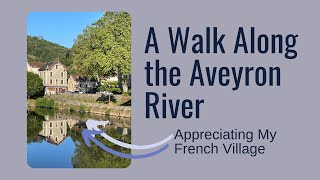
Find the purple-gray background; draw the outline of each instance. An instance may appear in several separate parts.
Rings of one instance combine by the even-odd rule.
[[[319,1],[278,1],[274,0],[259,2],[253,0],[235,1],[173,1],[167,0],[155,1],[151,0],[141,1],[125,0],[121,1],[93,0],[1,0],[1,12],[0,45],[2,65],[1,74],[2,79],[1,98],[1,134],[2,139],[1,154],[1,179],[78,179],[165,179],[236,179],[319,179],[319,154],[320,150],[319,139],[319,83],[318,68],[320,64],[318,55],[320,26],[319,21]],[[254,158],[247,156],[214,156],[210,155],[196,156],[174,155],[172,147],[160,155],[145,160],[133,160],[131,166],[125,169],[30,169],[26,161],[26,18],[31,11],[127,11],[132,15],[133,97],[132,140],[134,144],[148,144],[159,140],[178,129],[187,130],[210,130],[220,128],[229,129],[233,128],[244,129],[270,128],[278,131],[276,142],[271,145],[265,155]],[[170,54],[167,26],[190,26],[192,32],[203,32],[206,26],[216,26],[231,37],[225,42],[228,47],[232,47],[238,26],[248,27],[255,26],[258,33],[290,33],[299,34],[297,45],[298,58],[294,60],[285,60],[283,55],[235,55],[231,53],[223,55]],[[158,57],[162,64],[170,66],[175,65],[180,67],[184,77],[181,81],[188,82],[194,58],[199,58],[204,66],[281,66],[282,84],[280,88],[268,87],[242,87],[234,92],[228,87],[211,88],[188,87],[186,83],[178,87],[166,87],[150,88],[145,85],[145,73],[143,69],[146,60],[151,61]],[[168,93],[168,97],[183,98],[205,98],[206,102],[201,113],[202,119],[145,120],[144,94],[146,90]],[[155,26],[161,54],[143,54],[149,26]]]

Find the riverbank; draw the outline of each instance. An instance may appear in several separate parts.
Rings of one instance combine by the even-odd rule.
[[[112,97],[113,102],[107,104],[106,105],[105,100],[99,101],[100,96],[99,98],[97,95],[98,99],[94,99],[96,97],[91,95],[88,99],[87,95],[80,95],[66,94],[68,95],[63,95],[47,96],[46,98],[52,99],[54,102],[54,108],[58,109],[59,110],[65,110],[83,113],[89,113],[105,115],[131,118],[131,106],[126,106],[122,105],[127,103],[130,101],[131,102],[130,98],[120,97]],[[27,102],[27,106],[30,107],[36,107],[36,100],[34,99],[28,99]]]

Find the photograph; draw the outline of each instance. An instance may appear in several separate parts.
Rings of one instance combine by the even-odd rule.
[[[27,52],[26,56],[27,74],[27,164],[32,168],[127,168],[132,161],[128,158],[122,158],[104,150],[109,148],[122,154],[131,154],[131,150],[113,143],[108,138],[131,145],[131,36],[131,16],[125,12],[30,12],[27,17]],[[93,133],[87,136],[86,132]],[[97,136],[98,131],[102,136]]]

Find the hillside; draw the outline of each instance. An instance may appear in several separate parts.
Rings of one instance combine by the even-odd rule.
[[[70,49],[67,48],[55,43],[50,42],[46,40],[41,37],[29,36],[27,36],[27,55],[28,61],[37,61],[44,62],[55,61],[59,60],[64,64],[67,66],[70,66],[72,62],[70,55]]]

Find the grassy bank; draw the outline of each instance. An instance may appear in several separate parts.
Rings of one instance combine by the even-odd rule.
[[[123,106],[122,104],[126,103],[128,100],[128,98],[120,97],[125,99],[124,100],[119,98],[114,102],[110,103],[106,103],[92,100],[93,101],[84,100],[78,97],[78,94],[76,97],[72,97],[72,95],[67,96],[63,95],[64,96],[57,95],[53,97],[51,97],[51,96],[43,98],[39,98],[35,100],[33,99],[28,99],[27,102],[28,107],[40,107],[56,109],[63,110],[67,110],[72,112],[89,113],[99,114],[113,116],[127,117],[131,117],[131,106]]]

